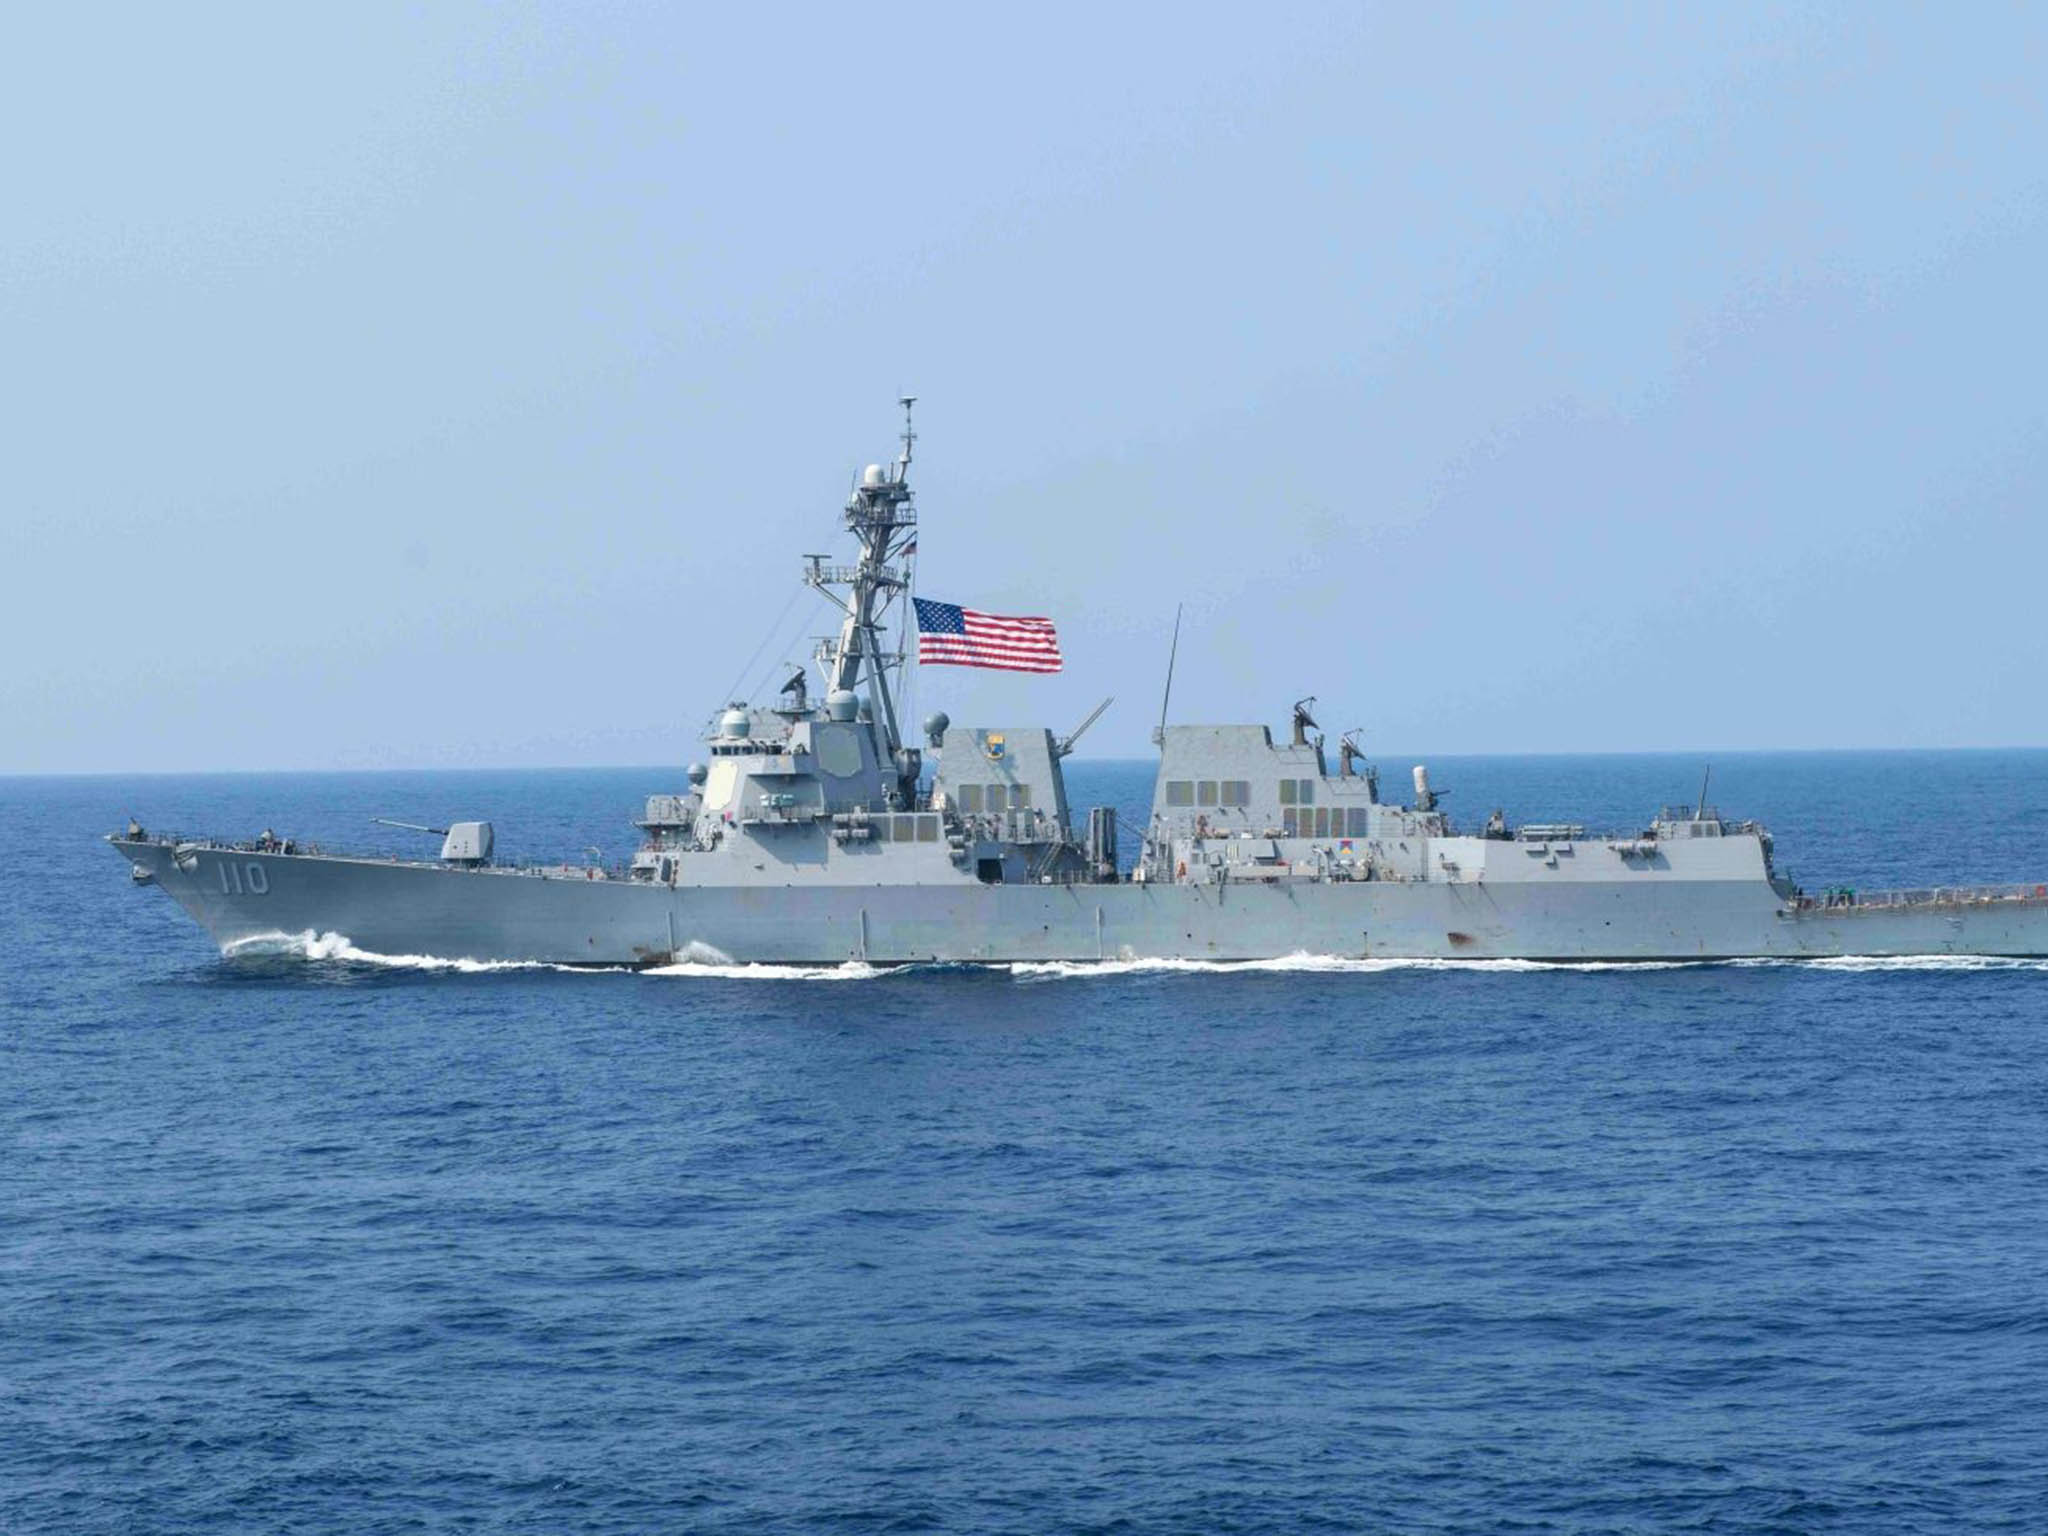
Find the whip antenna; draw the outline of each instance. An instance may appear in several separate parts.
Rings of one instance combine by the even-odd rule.
[[[1159,725],[1153,734],[1154,743],[1162,748],[1177,654],[1177,648],[1183,605],[1177,604],[1167,672],[1165,681]]]

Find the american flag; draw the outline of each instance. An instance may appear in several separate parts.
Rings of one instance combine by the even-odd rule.
[[[1013,617],[988,614],[950,604],[920,598],[914,599],[919,638],[919,661],[928,664],[949,664],[1042,673],[1060,672],[1063,661],[1052,621],[1039,617]]]

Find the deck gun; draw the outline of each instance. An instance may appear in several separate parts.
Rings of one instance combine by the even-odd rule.
[[[463,867],[479,867],[490,863],[494,844],[494,829],[489,821],[456,822],[445,828],[405,822],[374,816],[371,820],[378,824],[425,834],[442,836],[444,840],[440,856],[442,862]]]

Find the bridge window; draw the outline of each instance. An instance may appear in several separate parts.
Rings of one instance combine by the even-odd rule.
[[[1021,810],[1029,809],[1031,805],[1030,786],[1025,784],[1018,784],[1010,787],[1010,801],[1012,809]]]
[[[1241,807],[1248,806],[1250,801],[1250,781],[1222,781],[1220,785],[1220,805],[1227,807]]]
[[[1347,809],[1347,834],[1355,838],[1367,836],[1369,831],[1368,808],[1361,806],[1354,806]]]
[[[1303,805],[1310,805],[1314,803],[1315,797],[1315,781],[1311,779],[1301,779],[1298,784],[1298,802]]]
[[[1279,782],[1279,801],[1283,806],[1292,805],[1297,802],[1297,781],[1290,779],[1284,779]]]
[[[1315,836],[1320,837],[1328,837],[1331,831],[1330,822],[1331,818],[1329,808],[1317,808],[1315,815]]]
[[[1170,807],[1178,807],[1191,806],[1194,802],[1194,781],[1168,781],[1166,785],[1166,804]]]
[[[986,807],[990,814],[1002,814],[1007,808],[1007,799],[1004,785],[991,785],[986,787]]]
[[[1198,786],[1198,804],[1205,807],[1212,807],[1218,804],[1218,786],[1216,781],[1199,781]]]
[[[1286,807],[1282,813],[1283,835],[1290,838],[1297,835],[1297,810],[1291,807]],[[1284,787],[1292,781],[1283,781]]]
[[[934,814],[921,814],[916,817],[916,841],[926,843],[937,842],[939,833],[939,817]]]
[[[977,784],[964,784],[959,786],[955,796],[960,813],[971,815],[979,815],[983,809],[983,798],[982,787]]]

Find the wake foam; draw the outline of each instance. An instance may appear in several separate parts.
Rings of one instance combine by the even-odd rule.
[[[807,965],[697,961],[687,959],[676,964],[646,968],[637,974],[667,978],[690,978],[753,981],[852,981],[869,980],[891,974],[891,969],[851,961],[837,965]]]
[[[478,974],[508,971],[545,971],[578,972],[593,969],[536,961],[495,961],[416,954],[386,954],[359,948],[346,936],[330,931],[318,934],[308,931],[295,934],[276,932],[253,935],[221,947],[224,959],[279,957],[318,962],[355,964],[400,969]],[[604,967],[599,970],[626,969],[622,967]]]
[[[1859,973],[1864,972],[1920,971],[1929,972],[2021,971],[2048,972],[2048,959],[2032,957],[2010,957],[1971,955],[1908,955],[1904,956],[1854,956],[1740,959],[1719,962],[1730,967],[1795,967],[1805,969]]]
[[[1292,974],[1376,974],[1409,971],[1439,971],[1463,973],[1633,972],[1704,968],[1714,961],[1556,962],[1508,958],[1351,958],[1302,952],[1282,957],[1239,961],[1176,959],[1131,959],[1094,962],[1020,962],[998,967],[1024,979],[1079,979],[1127,975],[1263,973]]]
[[[1622,973],[1743,968],[1838,971],[1851,973],[1908,971],[1915,972],[2048,971],[2048,959],[1958,955],[1803,957],[1622,961],[1558,961],[1503,958],[1349,958],[1301,953],[1273,959],[1244,961],[1141,959],[1094,962],[1036,962],[996,967],[1024,979],[1082,979],[1129,975],[1249,973],[1362,974],[1435,971],[1474,974]]]
[[[889,970],[855,962],[839,965],[806,965],[741,963],[710,946],[690,944],[675,964],[647,967],[616,965],[576,966],[544,961],[490,960],[422,954],[390,954],[359,948],[347,936],[331,931],[316,934],[310,930],[297,933],[273,932],[252,935],[222,947],[222,957],[231,960],[281,958],[321,963],[362,965],[402,970],[472,974],[523,971],[546,971],[588,975],[613,974],[736,980],[863,980],[889,974]]]
[[[224,959],[276,957],[429,972],[480,974],[513,971],[546,971],[728,981],[865,981],[923,971],[1005,974],[1025,982],[1181,975],[1252,974],[1363,975],[1408,972],[1446,972],[1472,974],[1615,973],[1713,969],[1785,969],[1848,973],[1964,973],[2003,971],[2048,972],[2048,959],[1958,955],[1805,957],[1639,961],[1545,961],[1499,958],[1350,958],[1302,953],[1262,960],[1128,959],[1093,961],[985,962],[884,966],[855,961],[836,964],[742,963],[709,946],[691,945],[676,963],[649,967],[567,965],[553,962],[479,959],[418,954],[387,954],[358,948],[345,934],[308,932],[255,934],[222,947]]]

